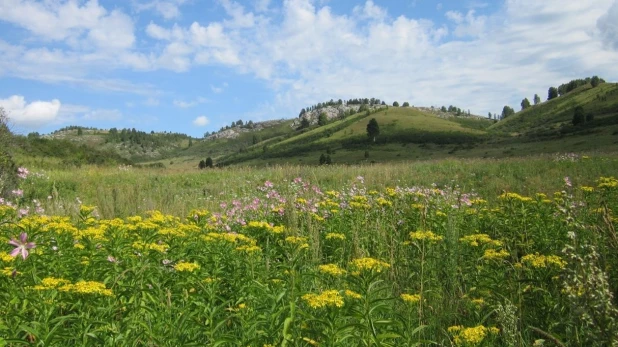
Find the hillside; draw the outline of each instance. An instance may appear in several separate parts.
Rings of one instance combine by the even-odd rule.
[[[513,115],[491,126],[489,130],[516,135],[522,134],[530,136],[558,134],[561,128],[565,129],[572,127],[572,122],[575,107],[582,106],[586,115],[592,115],[595,121],[586,128],[610,124],[618,124],[618,84],[604,83],[594,88],[589,84],[580,87],[564,95],[528,108]]]

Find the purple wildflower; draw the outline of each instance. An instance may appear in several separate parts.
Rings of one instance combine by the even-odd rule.
[[[10,254],[10,256],[15,257],[21,253],[22,258],[25,260],[28,256],[29,253],[28,250],[36,247],[35,243],[31,242],[27,242],[27,233],[20,233],[19,241],[14,239],[10,240],[8,243],[16,247]]]

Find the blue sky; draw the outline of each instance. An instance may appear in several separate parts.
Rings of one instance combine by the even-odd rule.
[[[9,114],[14,130],[21,133],[36,131],[46,133],[68,124],[101,127],[133,127],[144,130],[183,132],[198,137],[239,119],[255,121],[296,117],[302,107],[331,99],[369,97],[421,106],[455,105],[478,114],[499,113],[505,104],[518,109],[520,101],[537,93],[545,100],[549,86],[596,74],[610,81],[618,81],[618,0],[565,1],[561,0],[475,0],[441,1],[419,0],[131,0],[116,1],[106,0],[0,0],[0,104]]]

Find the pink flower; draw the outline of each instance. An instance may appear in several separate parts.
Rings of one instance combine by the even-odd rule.
[[[22,197],[23,195],[23,190],[19,189],[15,190],[12,190],[12,194],[18,197]]]
[[[27,233],[21,233],[18,241],[14,239],[10,240],[8,243],[16,247],[10,254],[10,256],[15,257],[21,253],[22,258],[25,260],[28,256],[29,253],[28,250],[36,247],[35,243],[31,242],[27,242]]]
[[[21,167],[19,168],[18,169],[18,177],[22,179],[26,179],[27,178],[29,174],[29,170],[27,168]]]
[[[272,188],[274,186],[272,182],[268,181],[265,181],[264,186],[270,188]]]
[[[572,187],[572,184],[569,178],[570,177],[564,177],[564,181],[566,186],[568,187]]]

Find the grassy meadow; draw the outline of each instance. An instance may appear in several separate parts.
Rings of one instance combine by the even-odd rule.
[[[618,310],[614,300],[618,289],[618,219],[614,213],[618,208],[617,156],[599,153],[586,155],[567,154],[505,159],[456,159],[353,166],[300,166],[242,167],[204,170],[83,167],[69,170],[50,169],[53,163],[21,162],[28,167],[13,198],[0,204],[0,346],[380,346],[612,346],[618,341]]]

